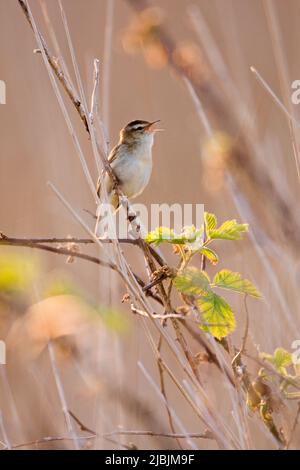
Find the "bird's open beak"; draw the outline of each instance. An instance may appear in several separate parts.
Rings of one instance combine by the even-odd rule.
[[[155,128],[155,124],[159,122],[160,122],[160,120],[156,120],[156,121],[149,123],[150,124],[146,127],[146,131],[152,133],[160,131],[162,131],[165,129]]]

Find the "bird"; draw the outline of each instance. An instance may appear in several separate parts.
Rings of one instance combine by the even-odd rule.
[[[149,182],[152,170],[152,149],[154,141],[154,134],[162,129],[155,128],[155,124],[159,122],[158,120],[152,122],[143,120],[134,120],[127,124],[120,132],[119,142],[111,151],[108,157],[108,160],[115,175],[118,181],[120,189],[129,200],[134,198],[141,194]],[[108,197],[108,201],[113,207],[115,211],[119,208],[120,202],[118,193],[114,190],[114,183],[106,171],[97,181],[97,194],[101,203],[104,199],[104,186]]]

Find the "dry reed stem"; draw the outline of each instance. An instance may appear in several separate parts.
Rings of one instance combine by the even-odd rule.
[[[78,440],[78,436],[77,436],[69,415],[67,403],[65,394],[61,378],[59,369],[57,364],[54,349],[50,340],[48,343],[48,350],[50,361],[55,382],[58,394],[61,404],[63,413],[67,427],[67,429],[74,443],[75,450],[79,450],[80,448]]]
[[[86,130],[88,131],[88,127],[86,118],[84,110],[82,104],[77,96],[74,88],[68,77],[64,73],[58,64],[56,57],[52,56],[44,39],[40,33],[39,34],[41,42],[42,48],[53,71],[65,90],[68,96],[73,104],[77,110],[80,117],[84,125]],[[24,13],[31,28],[34,32],[34,27],[32,21],[32,17],[29,12],[28,5],[26,0],[17,0]]]
[[[190,446],[191,448],[195,449],[197,448],[193,442],[190,439],[180,419],[175,411],[170,405],[170,404],[166,402],[166,398],[165,396],[158,387],[153,379],[142,363],[139,360],[138,365],[144,376],[152,387],[156,393],[157,395],[164,404],[166,406],[168,406],[169,411],[172,417],[172,418],[178,427],[183,433],[187,442]],[[163,362],[161,362],[161,365],[163,365]],[[214,439],[213,435],[211,439]]]
[[[167,396],[164,377],[164,371],[163,367],[160,362],[160,358],[157,361],[158,373],[159,371],[160,389],[161,393],[164,399],[165,406],[167,414],[169,425],[172,433],[174,434],[175,432],[175,427]],[[162,334],[161,336],[160,334],[157,346],[158,353],[161,354],[162,340]],[[182,448],[181,444],[178,438],[176,438],[177,445],[178,445],[181,450]],[[165,325],[165,321],[164,320],[163,325],[164,326]]]
[[[11,450],[12,448],[12,446],[8,438],[7,431],[6,433],[6,428],[4,424],[4,421],[2,412],[0,409],[0,428],[2,436],[4,440],[4,442],[3,443],[1,442],[3,444],[7,447],[7,449]]]

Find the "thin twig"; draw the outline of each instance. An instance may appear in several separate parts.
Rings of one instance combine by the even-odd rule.
[[[183,315],[181,315],[177,313],[168,313],[164,314],[152,314],[151,317],[155,319],[158,319],[165,320],[169,318],[173,318],[184,320],[191,320],[198,324],[201,324],[201,322]],[[137,314],[141,316],[149,318],[150,316],[148,313],[142,310],[138,309],[132,304],[131,307],[131,311],[135,314]]]
[[[183,425],[180,420],[175,411],[170,405],[171,404],[167,404],[165,396],[163,395],[150,375],[143,365],[140,361],[138,361],[138,365],[146,378],[157,394],[158,396],[169,409],[173,419],[186,437],[185,437],[191,448],[196,449],[195,445],[190,439],[187,435],[183,426]],[[163,368],[163,369],[167,371],[167,368],[165,368],[165,363],[161,357],[159,352],[157,351],[158,352],[158,356],[157,357],[160,361],[160,363]]]
[[[99,89],[100,81],[99,62],[100,64],[99,59],[95,59],[94,62],[94,84],[92,94],[91,96],[90,117],[91,124],[94,125],[94,121],[96,115],[97,117],[99,107],[98,103]]]
[[[246,345],[247,340],[249,331],[249,314],[247,304],[247,294],[245,294],[244,299],[244,303],[246,315],[245,329],[244,334],[242,339],[241,352],[242,353],[245,351]]]
[[[78,438],[72,424],[68,411],[67,403],[65,394],[58,366],[57,366],[55,354],[51,340],[48,343],[48,349],[50,361],[55,382],[58,394],[61,404],[67,427],[67,429],[71,436],[74,442],[75,449],[78,450],[80,449],[79,444],[77,438]]]
[[[82,423],[80,419],[70,410],[68,410],[69,413],[78,425],[80,430],[84,432],[87,432],[92,435],[88,438],[95,437],[101,437],[106,438],[119,435],[149,436],[158,437],[172,438],[176,439],[189,437],[194,438],[209,439],[213,439],[212,433],[208,429],[203,433],[189,433],[187,434],[171,432],[173,433],[157,432],[149,430],[120,430],[112,431],[108,433],[104,433],[100,435],[95,432]]]
[[[142,430],[119,430],[106,433],[101,435],[95,434],[88,436],[79,436],[77,441],[86,441],[100,437],[101,437],[107,440],[111,437],[120,435],[131,436],[145,436],[158,437],[179,439],[188,437],[194,439],[213,439],[210,432],[206,431],[203,433],[190,433],[186,434],[178,433],[164,433],[152,431]],[[12,445],[10,449],[15,449],[24,447],[28,447],[33,445],[46,444],[52,442],[71,441],[75,440],[73,438],[64,436],[60,436],[54,437],[47,436],[42,438],[24,443]],[[1,443],[4,447],[0,450],[8,450],[9,447],[3,443]],[[119,443],[117,443],[129,450],[133,448]],[[117,441],[111,441],[115,443]]]
[[[8,438],[8,437],[4,423],[2,411],[0,409],[0,429],[2,434],[3,440],[4,438],[6,448],[10,450],[12,447],[10,442]]]
[[[110,95],[111,73],[111,64],[113,55],[112,52],[113,28],[114,11],[115,5],[115,0],[106,0],[106,16],[105,21],[104,42],[103,65],[104,75],[103,73],[102,88],[102,114],[107,136],[110,134],[109,129],[109,107]]]
[[[250,69],[253,74],[258,81],[263,87],[270,95],[276,104],[283,112],[289,120],[293,122],[296,127],[299,128],[300,124],[294,116],[290,114],[288,110],[280,100],[262,76],[253,65],[252,67],[251,65]]]
[[[65,436],[53,437],[48,436],[35,440],[34,440],[24,443],[13,445],[12,444],[11,449],[16,449],[24,447],[42,444],[51,443],[49,442],[66,441],[70,441],[74,442],[74,438]],[[79,441],[84,441],[92,439],[95,439],[96,436],[92,435],[93,436],[78,436],[77,439]],[[7,446],[6,448],[0,450],[7,450]]]
[[[166,391],[164,375],[164,370],[159,357],[157,360],[158,372],[159,370],[160,387],[161,393],[164,398],[165,402],[165,406],[168,418],[170,429],[174,436],[175,432],[175,426],[169,404]],[[163,337],[160,333],[157,349],[160,355],[161,353],[162,341]],[[176,438],[177,445],[178,445],[181,450],[182,446],[178,438]],[[164,320],[162,325],[164,326],[165,324],[165,320]]]
[[[57,254],[74,257],[88,261],[101,266],[109,268],[117,272],[119,272],[116,264],[102,259],[67,248],[61,247],[56,247],[45,245],[44,243],[90,243],[96,243],[91,239],[64,238],[42,239],[23,239],[8,237],[0,232],[0,245],[9,246],[16,246],[37,249]],[[152,298],[161,304],[162,302],[160,298],[149,289],[146,293],[146,295]],[[145,287],[145,283],[138,275],[134,274],[136,280],[143,290]],[[131,241],[127,242],[131,244]]]
[[[20,239],[8,237],[2,233],[0,233],[0,245],[26,247],[47,251],[58,254],[80,258],[102,266],[107,267],[113,270],[117,271],[117,267],[113,262],[103,260],[99,258],[82,253],[76,251],[71,249],[58,246],[58,247],[49,246],[43,243],[58,243],[52,239]],[[65,241],[63,243],[72,243],[66,241],[68,239],[60,239]],[[82,243],[90,243],[85,241]]]
[[[81,422],[77,416],[70,410],[68,410],[69,415],[71,416],[78,425],[80,430],[86,432],[87,432],[95,436],[97,436],[97,433],[89,428]]]
[[[33,248],[37,245],[46,243],[57,244],[67,244],[71,243],[80,244],[95,244],[95,240],[91,238],[83,238],[71,237],[59,238],[55,237],[49,238],[23,238],[9,237],[4,234],[0,231],[0,245],[28,246]],[[164,266],[166,264],[165,262],[151,245],[149,247],[151,253],[160,266]],[[125,239],[119,238],[118,241],[119,243],[133,245],[140,247],[140,243],[138,239]],[[114,241],[110,239],[101,239],[101,244],[110,244]]]
[[[244,299],[244,303],[246,314],[245,330],[244,333],[241,346],[239,350],[235,355],[232,360],[232,365],[234,369],[235,367],[241,359],[242,354],[244,353],[248,336],[249,330],[249,314],[247,306],[247,294],[245,294]]]
[[[187,438],[204,439],[213,439],[211,432],[207,430],[203,433],[186,433],[188,434],[180,433],[162,433],[153,431],[137,430],[120,430],[109,433],[105,433],[103,436],[107,437],[111,436],[120,435],[126,435],[145,436],[162,437],[166,438],[183,439]]]

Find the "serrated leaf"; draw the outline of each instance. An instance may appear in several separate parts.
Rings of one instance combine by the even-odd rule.
[[[261,295],[252,283],[252,282],[247,279],[243,279],[240,273],[232,271],[225,269],[216,274],[213,281],[213,285],[218,287],[227,289],[250,295],[257,298],[261,298]]]
[[[209,276],[205,273],[194,267],[189,267],[184,270],[177,275],[174,281],[175,286],[179,291],[188,295],[196,295],[198,296],[204,293],[210,292],[210,281]]]
[[[164,242],[171,242],[175,237],[174,231],[173,230],[166,227],[158,227],[153,231],[149,232],[146,237],[145,240],[148,244],[153,243],[157,245]]]
[[[209,331],[213,336],[220,340],[228,335],[234,331],[236,327],[236,322],[234,314],[231,309],[231,308],[224,299],[220,296],[212,292],[202,296],[198,299],[197,303],[203,315],[204,320],[210,325],[203,325],[202,327],[205,331]]]
[[[217,229],[210,230],[209,235],[210,238],[213,239],[236,240],[240,240],[242,237],[242,233],[247,232],[248,230],[248,224],[238,224],[236,220],[234,218],[233,220],[229,220],[225,222]]]
[[[201,253],[207,258],[208,258],[211,263],[215,265],[216,264],[217,264],[219,260],[218,257],[217,253],[213,250],[207,247],[202,247],[200,250]]]
[[[269,354],[265,353],[261,353],[261,357],[266,360],[273,364],[276,368],[281,374],[286,375],[287,373],[286,368],[293,364],[292,358],[292,354],[283,348],[277,348],[274,352],[273,356]]]
[[[164,242],[180,245],[185,245],[192,251],[197,251],[202,245],[202,236],[203,230],[197,230],[194,225],[184,227],[180,234],[176,234],[173,230],[166,227],[158,227],[153,231],[148,233],[144,240],[148,243],[153,243],[157,245]]]
[[[209,234],[210,231],[215,229],[217,225],[217,219],[215,215],[214,214],[205,212],[204,215],[205,224],[207,233]]]

